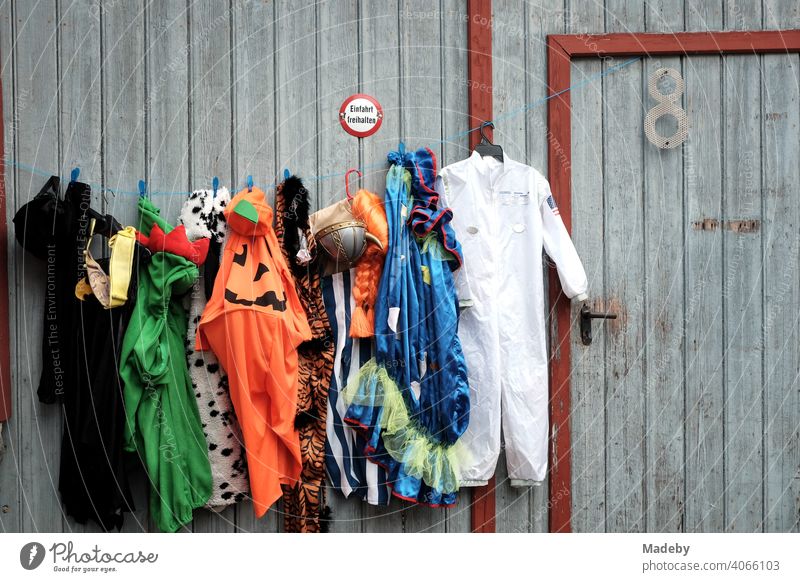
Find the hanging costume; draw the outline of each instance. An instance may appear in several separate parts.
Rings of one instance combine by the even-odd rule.
[[[362,430],[367,441],[364,453],[387,468],[394,495],[403,499],[433,506],[455,505],[459,485],[462,450],[458,441],[469,420],[469,398],[466,367],[457,334],[458,315],[452,271],[460,265],[460,249],[448,224],[452,214],[437,206],[438,198],[432,188],[436,173],[434,154],[426,149],[406,153],[402,149],[388,154],[392,165],[387,176],[385,206],[389,230],[389,248],[381,278],[375,313],[376,358],[362,367],[357,381],[347,387],[343,398],[350,404],[344,420]]]
[[[86,246],[91,218],[96,221],[95,232],[107,237],[115,236],[124,229],[112,216],[99,214],[90,207],[91,191],[88,185],[70,181],[63,200],[59,198],[60,180],[52,176],[37,196],[18,211],[14,219],[17,239],[27,251],[46,261],[46,278],[41,380],[38,393],[42,402],[61,401],[64,423],[60,462],[59,489],[65,512],[81,524],[94,519],[104,531],[121,528],[125,513],[134,509],[128,481],[122,437],[124,414],[118,365],[121,342],[130,318],[134,298],[112,309],[107,309],[92,295],[82,302],[75,297],[75,286],[85,275],[82,251]],[[133,268],[124,291],[130,299],[136,297],[136,272]],[[115,269],[115,294],[121,293],[125,274]],[[150,253],[138,247],[133,261],[146,261]],[[98,268],[111,272],[107,260],[99,260]]]
[[[375,303],[386,253],[389,247],[387,218],[382,198],[362,188],[353,198],[351,203],[353,218],[364,223],[367,232],[373,236],[376,244],[367,245],[355,268],[322,279],[323,297],[335,344],[334,368],[329,391],[327,410],[326,468],[332,486],[346,497],[353,495],[373,505],[388,505],[390,498],[385,468],[367,460],[363,453],[367,445],[360,433],[341,420],[348,410],[340,392],[351,382],[356,382],[359,369],[375,356],[373,336],[375,331]]]
[[[292,176],[277,186],[275,200],[276,218],[275,233],[280,242],[284,259],[293,273],[297,292],[312,333],[312,339],[301,344],[298,349],[298,404],[295,425],[299,432],[303,468],[299,483],[293,486],[283,485],[284,532],[319,532],[327,525],[320,522],[325,509],[324,458],[328,388],[333,367],[334,347],[329,324],[322,299],[317,251],[309,226],[309,194],[299,178]]]
[[[202,268],[202,276],[194,286],[189,299],[189,321],[186,345],[187,360],[207,446],[212,476],[212,493],[207,503],[208,508],[221,508],[244,499],[249,490],[247,467],[242,435],[229,395],[228,378],[212,351],[195,351],[194,347],[197,328],[203,311],[212,292],[219,265],[219,257],[225,242],[227,226],[223,212],[230,200],[230,193],[227,188],[221,187],[215,192],[211,190],[196,190],[188,197],[181,211],[179,219],[190,241],[209,240],[210,244],[208,254]]]
[[[357,497],[373,505],[389,505],[390,493],[386,471],[383,467],[368,460],[364,453],[367,445],[361,432],[342,420],[348,407],[342,396],[343,389],[350,383],[357,381],[360,368],[375,357],[374,341],[370,338],[364,339],[350,337],[351,316],[356,308],[352,292],[356,276],[356,268],[322,278],[323,297],[335,344],[334,369],[328,394],[327,412],[326,469],[331,487],[341,492],[345,497]]]
[[[213,350],[228,375],[231,399],[244,435],[254,508],[260,518],[281,495],[281,484],[294,486],[300,478],[301,468],[300,442],[295,425],[297,402],[298,363],[297,346],[313,338],[291,275],[272,227],[272,210],[265,201],[263,191],[254,188],[242,190],[226,207],[225,216],[230,229],[214,291],[199,323],[196,350]]]
[[[140,230],[153,255],[149,263],[140,270],[137,302],[123,343],[120,373],[125,385],[124,393],[126,414],[125,443],[127,450],[139,452],[151,481],[150,514],[160,530],[168,532],[175,531],[192,520],[193,510],[205,505],[211,494],[211,472],[197,404],[186,363],[184,345],[189,323],[181,297],[190,291],[199,271],[193,260],[204,260],[209,243],[189,243],[182,228],[173,230],[159,215],[158,209],[147,199],[139,198]],[[166,239],[150,236],[155,227],[166,235]],[[162,250],[168,247],[183,254],[179,255]]]
[[[509,476],[512,486],[525,486],[544,480],[547,467],[548,417],[548,361],[545,338],[542,249],[553,259],[565,294],[580,301],[586,298],[587,282],[585,272],[560,216],[545,178],[533,168],[511,160],[506,154],[504,162],[474,152],[468,159],[442,169],[435,188],[454,211],[453,226],[464,248],[464,267],[456,277],[459,300],[463,307],[459,332],[468,364],[471,402],[470,425],[462,440],[471,453],[472,462],[464,468],[462,485],[484,485],[494,473],[501,445],[501,416]]]

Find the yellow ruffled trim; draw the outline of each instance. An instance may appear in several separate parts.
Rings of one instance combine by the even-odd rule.
[[[381,436],[385,448],[394,459],[403,465],[406,474],[422,480],[429,486],[445,494],[457,491],[460,483],[461,467],[468,461],[468,452],[459,440],[453,445],[437,442],[409,416],[402,394],[396,383],[382,366],[373,358],[363,365],[355,379],[348,384],[342,395],[346,404],[362,406],[369,409],[377,407],[384,408],[380,420]]]

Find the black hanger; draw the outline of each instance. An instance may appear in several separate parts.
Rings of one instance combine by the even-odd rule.
[[[486,121],[480,125],[480,131],[481,141],[473,150],[483,157],[489,156],[494,158],[503,163],[504,161],[503,148],[499,145],[493,144],[488,138],[484,132],[484,128],[489,127],[494,128],[494,124],[490,121]]]

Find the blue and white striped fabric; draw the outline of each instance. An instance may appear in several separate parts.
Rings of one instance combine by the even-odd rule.
[[[355,269],[321,278],[323,297],[327,315],[331,326],[336,350],[327,411],[326,467],[332,487],[339,490],[346,497],[353,495],[373,505],[387,505],[391,497],[385,470],[367,459],[362,452],[366,443],[353,429],[341,420],[348,407],[340,397],[340,393],[357,374],[362,365],[374,356],[374,341],[355,339],[349,336],[350,319],[354,306],[351,290],[355,277]]]

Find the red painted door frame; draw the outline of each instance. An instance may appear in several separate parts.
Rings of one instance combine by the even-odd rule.
[[[548,102],[548,178],[567,228],[571,233],[571,106],[569,89],[571,82],[571,59],[579,57],[632,56],[667,56],[778,53],[800,52],[800,30],[773,31],[700,32],[667,34],[635,33],[560,35],[549,35],[547,41],[548,95],[553,96]],[[551,272],[549,296],[555,315],[551,351],[550,384],[551,421],[549,527],[552,532],[571,532],[570,378],[571,314],[569,300],[562,294],[557,276]]]
[[[468,120],[470,128],[477,127],[482,123],[492,119],[493,113],[492,84],[492,0],[468,0],[468,19],[467,23],[468,49]],[[472,488],[471,531],[478,533],[490,533],[496,531],[496,509],[495,480],[493,476],[487,486]],[[469,149],[473,150],[480,140],[480,132],[472,131],[469,135]],[[486,137],[492,138],[491,128],[485,128]]]

